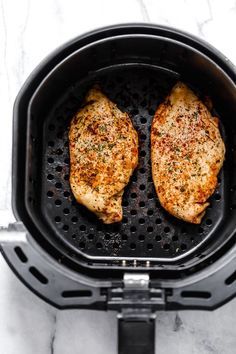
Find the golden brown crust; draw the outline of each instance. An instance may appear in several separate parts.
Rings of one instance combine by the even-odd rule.
[[[95,213],[105,223],[111,223],[121,221],[122,217],[122,209],[121,204],[124,188],[127,184],[138,162],[138,136],[127,113],[121,112],[114,103],[109,100],[100,90],[98,87],[94,87],[88,93],[85,100],[85,105],[73,118],[71,122],[69,134],[70,160],[70,185],[76,200]]]
[[[209,204],[207,200],[213,193],[217,184],[217,176],[223,164],[225,151],[225,147],[218,128],[218,118],[213,118],[207,108],[189,88],[184,84],[180,82],[175,85],[170,94],[166,99],[158,108],[153,119],[151,131],[151,149],[152,171],[153,179],[158,197],[163,207],[170,213],[176,217],[192,223],[200,223],[206,209]]]

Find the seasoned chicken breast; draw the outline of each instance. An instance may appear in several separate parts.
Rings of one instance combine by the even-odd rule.
[[[207,199],[213,194],[217,184],[217,176],[223,164],[225,152],[225,146],[220,134],[217,118],[212,117],[210,113],[206,107],[192,91],[183,83],[179,82],[173,88],[171,92],[164,102],[158,108],[153,119],[151,131],[151,151],[152,171],[153,179],[157,194],[161,204],[168,212],[178,218],[191,223],[199,224],[203,216],[208,205]]]
[[[138,136],[127,113],[121,112],[114,103],[109,100],[100,90],[98,87],[94,87],[88,93],[86,97],[84,106],[73,118],[70,125],[69,136],[70,160],[70,186],[77,201],[85,206],[99,217],[104,223],[108,224],[121,221],[122,217],[122,207],[121,205],[123,192],[138,162]]]

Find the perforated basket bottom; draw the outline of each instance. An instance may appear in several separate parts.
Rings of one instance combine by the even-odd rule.
[[[224,168],[221,172],[217,189],[210,200],[210,205],[201,225],[192,225],[178,220],[167,213],[161,206],[156,195],[151,175],[150,158],[150,130],[152,118],[157,107],[178,79],[178,75],[170,72],[151,68],[125,66],[104,70],[94,75],[90,75],[87,80],[78,83],[69,90],[58,102],[54,102],[51,113],[46,119],[44,130],[44,149],[41,185],[41,211],[52,230],[52,234],[83,254],[94,257],[129,257],[149,259],[153,258],[168,259],[180,258],[188,252],[196,250],[197,246],[207,239],[213,237],[223,219],[224,211]],[[76,202],[70,189],[69,174],[68,127],[73,114],[79,107],[86,92],[95,82],[99,84],[106,95],[118,105],[120,109],[129,113],[139,134],[139,165],[125,190],[123,201],[123,219],[121,223],[110,225],[104,225],[92,213]]]

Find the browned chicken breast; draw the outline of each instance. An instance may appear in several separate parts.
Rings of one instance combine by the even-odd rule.
[[[85,206],[99,217],[106,224],[122,221],[122,207],[121,205],[123,192],[138,162],[138,136],[127,113],[121,112],[114,103],[109,100],[96,86],[89,91],[85,100],[85,105],[72,119],[69,132],[70,162],[70,186],[77,201]]]
[[[179,81],[173,88],[170,94],[162,104],[158,108],[153,119],[151,131],[151,153],[153,181],[161,204],[168,212],[178,218],[191,223],[199,224],[203,216],[208,205],[207,199],[213,194],[217,184],[217,176],[223,164],[225,152],[225,147],[220,134],[218,124],[218,119],[211,116],[207,108],[191,90],[184,84]]]

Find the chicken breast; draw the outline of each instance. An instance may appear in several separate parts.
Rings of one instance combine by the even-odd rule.
[[[121,221],[122,217],[122,207],[121,205],[123,192],[138,162],[138,136],[127,113],[121,112],[114,103],[109,100],[100,90],[98,87],[94,87],[87,94],[84,107],[74,116],[71,122],[69,133],[70,163],[70,186],[77,201],[85,206],[99,217],[104,223],[108,224]]]
[[[207,108],[191,90],[183,83],[179,82],[173,88],[170,94],[162,104],[158,108],[153,119],[151,131],[151,150],[152,172],[155,188],[161,204],[168,212],[178,218],[191,223],[199,224],[201,221],[206,209],[209,204],[207,200],[213,193],[217,185],[217,176],[223,164],[225,152],[225,146],[220,134],[217,118],[212,117]]]

